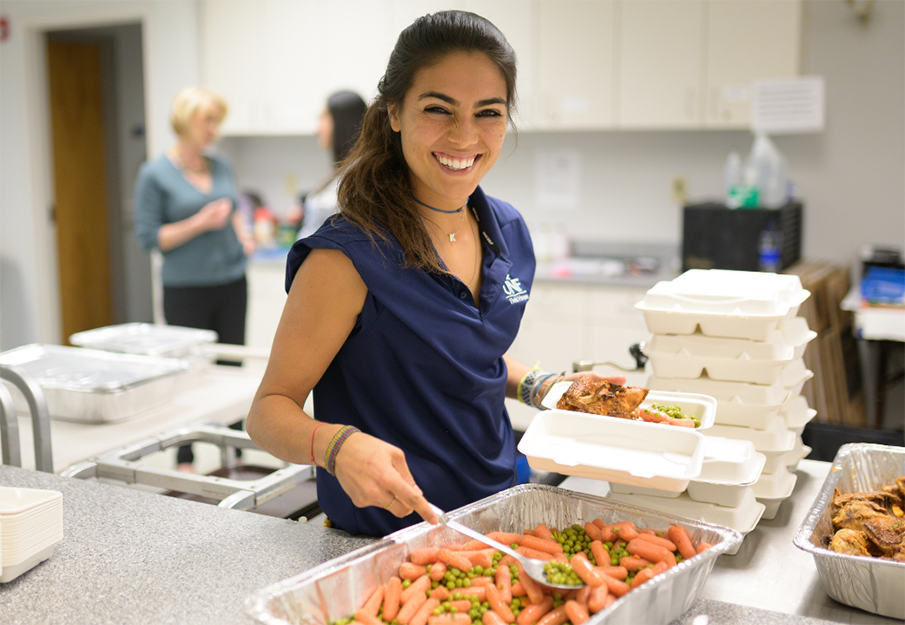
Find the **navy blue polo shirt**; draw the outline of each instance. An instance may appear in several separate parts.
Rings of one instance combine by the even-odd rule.
[[[295,243],[288,256],[286,290],[311,249],[339,249],[351,260],[369,290],[356,326],[314,389],[314,410],[319,421],[352,425],[403,450],[413,477],[429,501],[449,511],[517,485],[515,441],[504,402],[507,371],[503,358],[516,336],[530,292],[536,263],[525,220],[510,204],[488,197],[478,187],[471,198],[482,232],[484,278],[478,308],[467,286],[455,277],[402,267],[404,255],[396,240],[373,242],[366,234],[339,216],[323,225],[316,233]],[[335,525],[351,533],[382,536],[422,520],[415,513],[401,520],[379,507],[356,508],[333,476],[318,468],[317,483],[319,505]]]

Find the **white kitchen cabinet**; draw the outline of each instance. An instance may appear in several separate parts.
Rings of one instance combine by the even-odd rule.
[[[341,2],[320,2],[316,0],[201,0],[202,83],[225,96],[231,109],[221,128],[223,135],[311,134],[315,132],[319,114],[330,94],[340,89],[352,89],[368,101],[374,96],[392,46],[386,27],[387,13],[384,3],[367,0],[345,0]]]
[[[750,123],[750,102],[753,80],[791,78],[799,74],[801,15],[801,0],[675,0],[624,0],[618,4],[619,69],[617,125],[622,128],[748,128]]]
[[[614,9],[616,3],[612,0],[537,0],[536,38],[536,73],[532,125],[541,130],[606,129],[613,127],[615,94],[614,71]]]
[[[734,128],[747,127],[750,123],[751,85],[754,80],[794,78],[799,72],[801,16],[802,10],[801,3],[796,0],[765,2],[761,0],[712,1],[708,5],[707,33],[706,98],[705,114],[707,126],[712,128],[729,127]]]
[[[632,0],[620,2],[618,70],[618,126],[622,128],[693,128],[701,125],[703,36],[705,2],[701,0],[664,1],[660,0]]]

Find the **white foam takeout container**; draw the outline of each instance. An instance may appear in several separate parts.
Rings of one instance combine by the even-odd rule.
[[[691,269],[673,280],[659,282],[647,292],[644,299],[635,306],[643,313],[648,329],[654,334],[693,334],[698,328],[707,336],[747,339],[759,341],[766,341],[772,332],[797,315],[800,306],[811,293],[802,288],[799,278],[793,275],[722,270],[707,270]]]
[[[0,364],[16,367],[34,380],[44,393],[51,418],[90,423],[116,422],[127,419],[168,402],[179,388],[181,377],[190,369],[186,360],[117,353],[77,347],[31,344],[0,353]],[[28,413],[29,409],[24,397],[17,387],[10,385],[18,412]]]
[[[797,475],[786,468],[782,468],[774,474],[763,474],[752,487],[756,500],[765,505],[764,519],[771,520],[775,518],[782,502],[790,497],[797,482]]]
[[[649,408],[654,404],[668,406],[679,406],[683,414],[696,417],[699,419],[701,425],[694,429],[698,431],[710,428],[715,422],[717,403],[714,398],[703,394],[668,391],[655,391],[651,390],[641,404],[640,408]],[[572,382],[560,382],[552,386],[542,401],[542,405],[549,410],[556,410],[556,405],[560,398],[571,386]],[[674,429],[687,429],[682,427],[646,422],[638,420],[635,422],[650,426],[667,427]],[[625,418],[593,415],[588,415],[603,419],[625,421]]]
[[[731,439],[705,435],[705,457],[700,477],[690,482],[687,491],[689,496],[695,501],[733,507],[743,505],[746,489],[754,484],[760,476],[766,461],[766,456],[756,451],[751,441]]]
[[[705,374],[698,378],[665,378],[651,375],[647,381],[647,386],[653,390],[673,391],[705,394],[718,400],[714,423],[721,425],[731,425],[757,429],[766,429],[783,408],[784,404],[799,396],[804,384],[813,375],[809,370],[797,371],[797,376],[790,376],[794,382],[788,388],[781,379],[770,385],[714,380]],[[801,416],[796,413],[796,423],[801,420]]]
[[[518,444],[518,450],[526,456],[532,469],[612,482],[631,484],[675,492],[684,491],[690,481],[700,474],[703,461],[704,435],[689,428],[671,426],[653,427],[649,424],[626,419],[606,418],[565,410],[549,410],[540,413],[534,418]]]
[[[766,429],[760,430],[735,426],[713,426],[706,436],[715,436],[740,440],[747,440],[753,443],[756,451],[761,453],[767,458],[762,473],[774,473],[786,465],[784,463],[786,454],[795,448],[796,434],[787,428],[784,421],[781,417],[774,417]]]
[[[765,506],[757,501],[750,486],[746,487],[741,504],[733,507],[695,501],[686,492],[675,498],[667,498],[611,492],[607,497],[621,502],[702,521],[734,529],[744,536],[755,528],[764,513]],[[738,550],[738,546],[733,550],[727,551],[727,555],[734,555]]]
[[[62,494],[58,491],[9,487],[0,487],[0,559],[2,566],[0,573],[0,582],[7,583],[18,577],[52,555],[56,544],[63,539],[63,517]]]
[[[750,441],[736,441],[707,436],[705,440],[705,456],[701,476],[689,482],[686,492],[691,499],[699,502],[734,507],[742,505],[748,488],[754,485],[761,473],[766,460],[765,456],[755,451]],[[610,483],[611,492],[621,494],[634,494],[656,497],[675,498],[682,494],[672,492],[626,484]],[[732,450],[736,447],[748,447],[734,456]],[[715,445],[721,445],[720,455],[713,456]]]
[[[804,444],[801,435],[796,434],[793,449],[786,453],[783,457],[783,464],[792,471],[796,470],[799,462],[808,456],[812,450],[812,448]]]
[[[905,620],[905,562],[838,553],[827,549],[834,532],[832,521],[834,492],[837,488],[841,494],[875,490],[894,483],[896,478],[905,473],[905,448],[865,443],[848,443],[839,448],[822,486],[793,539],[793,545],[812,555],[824,589],[831,598],[843,604],[896,619]]]
[[[778,415],[784,419],[788,428],[800,436],[802,434],[805,427],[816,415],[817,411],[808,406],[807,400],[804,396],[798,395],[790,398],[779,407]]]
[[[772,384],[781,379],[784,370],[792,361],[801,359],[808,342],[817,336],[816,332],[810,331],[804,318],[796,317],[789,322],[784,329],[771,331],[769,340],[763,341],[711,337],[698,332],[688,335],[654,335],[643,351],[648,355],[655,375],[665,378],[698,378],[706,371],[710,379],[761,384]]]

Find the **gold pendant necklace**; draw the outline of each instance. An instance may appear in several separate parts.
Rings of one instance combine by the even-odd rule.
[[[455,232],[448,234],[451,243],[456,241],[455,237],[459,232],[464,224],[465,220],[465,212],[466,211],[462,210],[462,220],[459,226]]]

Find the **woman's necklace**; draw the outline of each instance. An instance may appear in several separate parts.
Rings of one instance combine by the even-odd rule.
[[[481,242],[476,232],[473,237],[476,250],[475,255],[476,256],[472,274],[469,280],[465,285],[470,289],[473,282],[477,273],[477,269],[481,264],[481,260],[482,256],[481,251]]]
[[[467,203],[458,209],[452,210],[444,210],[435,208],[422,202],[413,196],[411,197],[419,204],[437,212],[448,214],[461,213],[462,215],[462,219],[456,231],[451,233],[446,233],[451,243],[456,241],[455,237],[460,232],[465,221],[465,214],[464,209],[467,205]]]
[[[173,151],[181,171],[182,170],[189,173],[201,175],[209,173],[210,165],[208,158],[203,155],[198,154],[202,164],[197,167],[193,167],[189,166],[179,150],[177,149]]]

